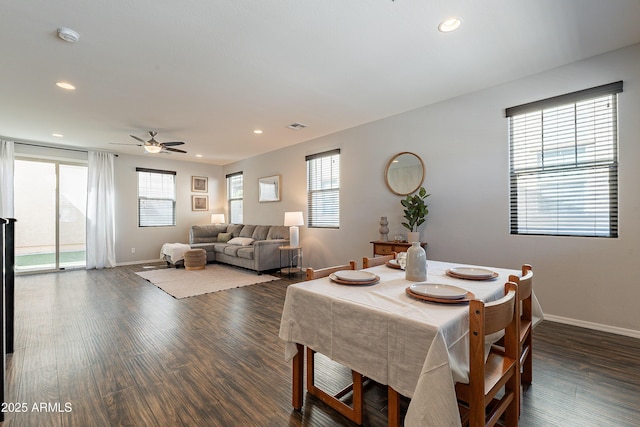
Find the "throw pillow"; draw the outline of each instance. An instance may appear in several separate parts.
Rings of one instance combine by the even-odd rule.
[[[225,232],[223,233],[219,233],[217,237],[217,242],[221,242],[222,243],[228,242],[232,237],[232,233],[229,233]]]
[[[232,239],[227,242],[232,245],[237,245],[246,246],[251,245],[254,241],[254,239],[246,237],[236,237]]]

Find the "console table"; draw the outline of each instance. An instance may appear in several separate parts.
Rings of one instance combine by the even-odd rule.
[[[406,242],[384,241],[372,241],[373,247],[373,255],[388,255],[394,252],[406,252],[409,247],[411,247],[411,243]],[[421,245],[426,253],[427,247],[427,242],[421,242]]]

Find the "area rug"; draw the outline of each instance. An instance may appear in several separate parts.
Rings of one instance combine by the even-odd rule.
[[[202,270],[188,270],[181,268],[163,268],[135,273],[175,298],[180,299],[224,290],[277,280],[280,278],[265,274],[259,275],[255,272],[217,264],[209,264]]]

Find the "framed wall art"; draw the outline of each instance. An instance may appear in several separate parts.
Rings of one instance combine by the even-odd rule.
[[[208,192],[208,177],[194,176],[192,176],[192,192]]]
[[[192,195],[192,211],[207,211],[208,209],[208,196],[196,195]]]
[[[280,201],[280,175],[274,175],[269,177],[259,178],[259,202],[273,202]]]

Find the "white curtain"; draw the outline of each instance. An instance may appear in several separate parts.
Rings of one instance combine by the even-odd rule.
[[[0,140],[0,217],[9,218],[14,218],[14,143],[10,141],[6,141]]]
[[[115,196],[114,179],[114,154],[98,152],[88,152],[88,181],[86,235],[86,269],[112,267],[116,266],[115,255],[115,209],[114,200]]]

